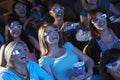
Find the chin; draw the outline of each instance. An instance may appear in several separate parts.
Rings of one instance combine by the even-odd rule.
[[[50,42],[49,44],[58,44],[58,41],[52,41],[54,42]]]

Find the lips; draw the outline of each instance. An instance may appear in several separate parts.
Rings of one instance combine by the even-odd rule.
[[[26,57],[21,57],[21,59],[26,59]]]
[[[57,36],[53,36],[52,40],[58,39],[58,37]]]

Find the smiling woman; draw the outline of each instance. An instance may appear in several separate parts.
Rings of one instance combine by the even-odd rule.
[[[105,51],[110,49],[115,48],[115,44],[117,47],[120,47],[120,46],[118,46],[120,42],[119,40],[120,38],[120,30],[119,32],[120,28],[119,26],[120,24],[118,23],[111,23],[109,19],[109,17],[107,17],[107,12],[105,10],[96,8],[97,9],[93,9],[88,12],[88,20],[89,26],[88,26],[90,30],[92,37],[93,38],[89,41],[88,46],[86,53],[89,56],[93,59],[96,65],[94,69],[94,74],[99,74],[98,67],[99,61],[102,56],[102,55]]]
[[[0,80],[34,80],[32,79],[37,80],[53,80],[41,67],[40,68],[38,64],[34,62],[29,60],[28,57],[28,53],[29,51],[27,45],[22,41],[13,41],[11,42],[6,46],[4,55],[5,57],[6,62],[7,60],[7,68],[3,70],[0,74]]]
[[[65,44],[63,44],[64,42],[62,41],[62,37],[58,30],[58,29],[55,25],[47,23],[47,24],[42,25],[39,30],[38,35],[40,46],[41,54],[41,58],[39,60],[39,65],[40,65],[54,78],[52,79],[59,80],[76,80],[74,79],[78,80],[78,78],[81,79],[81,76],[74,76],[76,75],[73,69],[73,64],[79,61],[80,60],[84,61],[87,67],[86,66],[87,70],[86,73],[84,77],[84,78],[88,78],[88,77],[92,76],[92,69],[94,64],[92,60],[86,55],[84,54],[71,43],[69,42],[65,42]],[[82,78],[83,80],[83,77]]]

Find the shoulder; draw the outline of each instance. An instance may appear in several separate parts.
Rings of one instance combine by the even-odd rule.
[[[74,47],[72,43],[70,42],[66,42],[63,47],[72,49]]]
[[[37,65],[37,63],[33,61],[29,60],[27,63],[27,65]]]
[[[37,61],[39,61],[39,65],[45,65],[50,66],[52,64],[53,60],[53,58],[48,56],[44,56],[42,57]]]
[[[7,68],[5,69],[4,70],[0,72],[0,80],[9,80],[11,76],[14,76],[14,74]]]
[[[47,61],[51,60],[51,57],[47,56],[44,56],[40,58],[39,61],[47,60]]]

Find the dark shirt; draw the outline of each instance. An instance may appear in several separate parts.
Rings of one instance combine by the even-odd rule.
[[[88,47],[86,51],[86,54],[92,58],[95,63],[96,67],[97,66],[100,60],[100,54],[102,51],[99,45],[96,40],[97,39],[101,39],[98,37],[92,37],[92,38],[88,43]],[[118,23],[113,23],[110,27],[117,37],[120,39],[120,24]],[[95,71],[95,73],[96,73],[96,72]]]

